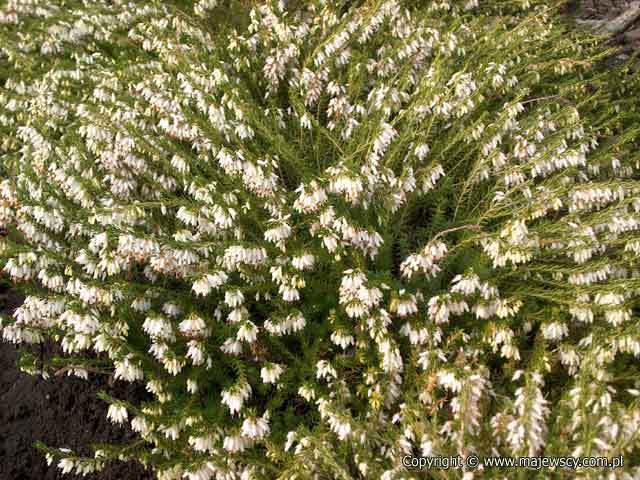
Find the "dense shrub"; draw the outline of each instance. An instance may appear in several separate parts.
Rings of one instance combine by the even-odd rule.
[[[468,1],[264,2],[242,16],[243,4],[11,0],[0,10],[0,169],[0,222],[9,233],[1,245],[5,271],[29,293],[23,305],[3,325],[3,339],[18,343],[60,342],[68,356],[46,366],[25,354],[24,369],[47,376],[54,368],[85,377],[112,373],[116,381],[143,382],[155,400],[134,405],[104,394],[113,422],[128,422],[141,440],[130,445],[99,446],[93,459],[45,446],[47,457],[66,471],[91,472],[113,458],[134,458],[152,467],[161,479],[304,479],[475,477],[472,470],[410,472],[401,464],[404,455],[626,455],[624,470],[584,469],[580,474],[624,476],[638,471],[640,324],[638,320],[639,213],[637,80],[619,68],[603,72],[593,67],[605,55],[591,39],[563,31],[547,2]],[[476,477],[547,477],[549,472],[494,470],[476,473]]]

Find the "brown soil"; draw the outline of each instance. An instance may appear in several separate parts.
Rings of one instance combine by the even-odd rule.
[[[145,396],[144,391],[129,384],[115,384],[111,389],[107,386],[105,378],[94,375],[89,377],[89,381],[68,377],[53,377],[48,380],[22,373],[16,368],[17,354],[16,348],[11,344],[0,341],[0,480],[138,480],[150,480],[154,477],[139,465],[116,462],[107,465],[102,472],[84,477],[71,474],[64,477],[54,463],[48,467],[41,452],[34,447],[34,442],[40,441],[49,446],[69,448],[83,455],[92,455],[90,445],[98,443],[121,443],[135,438],[131,431],[109,422],[106,417],[107,404],[95,396],[100,389],[108,389],[109,393],[118,398],[139,399]],[[11,291],[3,293],[0,302],[2,313],[9,313],[21,303],[20,297]],[[55,347],[49,345],[44,348],[45,355],[50,355]]]
[[[595,19],[612,18],[624,12],[632,2],[629,0],[581,0],[579,1],[575,1],[579,15],[583,18]]]
[[[617,17],[632,9],[639,0],[570,0],[565,6],[564,12],[579,20],[588,22],[599,21],[610,22]],[[640,18],[631,23],[622,31],[617,34],[612,38],[610,43],[614,45],[618,45],[622,47],[621,53],[627,55],[634,51],[640,50]]]

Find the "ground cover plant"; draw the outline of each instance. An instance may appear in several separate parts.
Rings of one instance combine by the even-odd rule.
[[[65,472],[91,473],[113,459],[134,459],[152,468],[160,479],[263,479],[549,478],[549,471],[478,469],[411,471],[401,461],[406,455],[625,456],[624,468],[557,470],[556,477],[630,478],[638,473],[640,324],[638,314],[640,235],[638,80],[622,65],[603,72],[595,67],[607,54],[593,37],[567,32],[556,19],[557,5],[532,1],[476,1],[258,2],[51,2],[10,0],[0,10],[0,225],[8,232],[0,247],[4,271],[26,291],[26,301],[1,325],[4,339],[18,344],[59,341],[66,355],[46,365],[25,350],[20,365],[33,374],[112,375],[117,382],[142,382],[154,399],[134,404],[104,393],[112,422],[129,423],[140,439],[128,445],[98,445],[92,458],[42,444],[43,453]]]

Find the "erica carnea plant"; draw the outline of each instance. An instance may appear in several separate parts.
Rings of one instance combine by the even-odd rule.
[[[549,478],[549,471],[459,470],[416,472],[403,467],[404,455],[625,456],[624,469],[581,469],[578,475],[625,479],[638,474],[640,323],[638,319],[640,215],[638,80],[621,67],[603,72],[593,67],[606,55],[590,39],[563,30],[549,1],[418,1],[192,2],[158,2],[9,0],[0,11],[0,223],[7,232],[1,247],[4,271],[27,291],[25,303],[3,322],[3,339],[22,344],[59,341],[66,356],[44,366],[25,353],[23,368],[46,377],[55,367],[82,377],[112,373],[116,381],[144,383],[152,400],[131,404],[104,393],[111,421],[129,423],[140,439],[128,445],[99,446],[91,459],[63,449],[42,447],[65,472],[93,472],[112,459],[135,459],[151,467],[160,479],[272,479]],[[553,474],[573,478],[577,472],[561,470]]]

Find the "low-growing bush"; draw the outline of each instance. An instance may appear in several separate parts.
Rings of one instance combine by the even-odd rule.
[[[116,381],[144,382],[154,401],[131,404],[105,394],[110,420],[129,423],[140,439],[129,445],[97,445],[93,459],[59,448],[41,447],[64,472],[93,472],[112,459],[135,459],[152,468],[160,479],[254,479],[548,478],[549,471],[482,469],[413,471],[405,466],[407,456],[625,456],[623,469],[578,469],[582,476],[638,474],[640,324],[638,318],[640,228],[637,79],[620,66],[606,71],[595,67],[607,55],[590,36],[568,32],[558,21],[554,4],[530,1],[312,1],[240,3],[9,0],[0,12],[0,225],[9,232],[1,247],[4,269],[27,293],[25,302],[3,325],[3,339],[19,344],[59,341],[67,355],[48,365],[25,356],[24,369],[45,376],[57,368],[80,376],[112,374]],[[559,470],[554,475],[574,477],[575,471]]]

